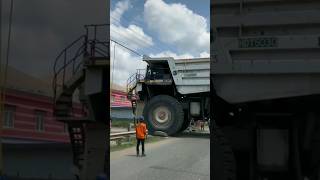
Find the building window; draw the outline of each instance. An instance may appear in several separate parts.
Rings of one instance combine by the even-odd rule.
[[[127,101],[126,100],[125,96],[121,96],[121,101],[123,102]]]
[[[114,102],[115,100],[115,96],[113,94],[111,97],[111,102]]]
[[[44,122],[45,112],[41,111],[36,111],[35,115],[36,123],[36,130],[39,131],[44,131]]]
[[[14,128],[15,112],[15,106],[12,106],[6,105],[4,109],[4,114],[3,112],[4,119],[3,117],[4,121],[4,127],[7,128]]]

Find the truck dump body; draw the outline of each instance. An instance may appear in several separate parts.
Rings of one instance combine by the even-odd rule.
[[[243,179],[254,180],[261,179],[276,180],[280,179],[313,180],[320,180],[320,124],[318,120],[320,116],[318,105],[320,98],[320,1],[312,0],[305,1],[273,0],[214,0],[211,5],[211,54],[212,58],[210,71],[211,77],[211,113],[214,123],[212,127],[213,141],[212,157],[213,179],[229,180]]]
[[[175,84],[178,92],[183,95],[188,94],[210,92],[210,59],[208,58],[185,59],[162,58],[152,58],[143,60],[149,63],[154,63],[157,61],[166,61],[168,64]]]
[[[213,85],[218,96],[230,103],[238,103],[268,99],[272,99],[297,96],[320,94],[320,50],[320,16],[316,9],[320,7],[320,1],[291,1],[257,0],[240,1],[232,0],[217,0],[213,2],[213,16],[212,20],[213,34],[213,45],[211,54],[213,54],[213,62],[211,65],[211,72],[214,76]]]

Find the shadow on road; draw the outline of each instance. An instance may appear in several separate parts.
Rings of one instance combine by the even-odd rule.
[[[202,138],[207,139],[205,138],[210,138],[210,134],[208,133],[191,132],[190,132],[183,132],[179,134],[178,134],[175,136],[174,137],[182,138],[187,137],[198,138]]]
[[[188,137],[192,138],[190,137],[195,138],[210,138],[210,133],[208,132],[183,132],[172,136],[172,137],[181,138]],[[160,137],[169,137],[165,134],[154,134],[151,136]]]
[[[136,157],[136,155],[134,154],[130,154],[125,156]]]

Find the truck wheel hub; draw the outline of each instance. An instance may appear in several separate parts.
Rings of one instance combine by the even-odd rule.
[[[154,111],[153,116],[156,121],[160,123],[164,123],[170,120],[171,118],[171,113],[168,109],[168,108],[162,106],[157,108]]]

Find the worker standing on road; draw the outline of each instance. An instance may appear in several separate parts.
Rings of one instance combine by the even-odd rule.
[[[142,156],[145,156],[144,145],[145,139],[147,135],[147,129],[146,125],[144,121],[144,117],[142,116],[141,115],[138,119],[139,122],[137,123],[135,127],[136,131],[137,146],[136,147],[137,156],[139,156],[139,148],[141,142],[142,148]]]

